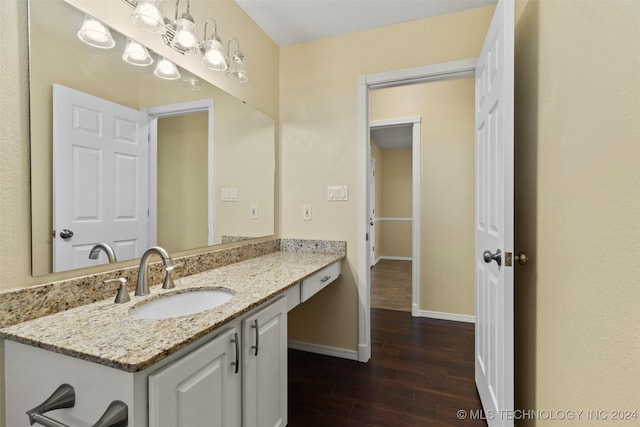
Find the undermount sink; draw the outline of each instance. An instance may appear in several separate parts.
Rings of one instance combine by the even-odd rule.
[[[130,312],[131,316],[138,319],[151,319],[155,320],[179,317],[194,314],[217,307],[229,301],[233,298],[233,293],[227,289],[200,289],[167,295],[157,298],[133,308]]]

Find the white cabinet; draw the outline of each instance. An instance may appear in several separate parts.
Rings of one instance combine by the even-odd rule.
[[[283,297],[270,305],[247,317],[242,321],[243,347],[243,370],[242,374],[243,382],[243,427],[285,427],[287,422],[287,298]]]
[[[222,427],[241,426],[241,409],[239,359],[239,339],[237,329],[231,328],[212,341],[150,375],[148,380],[149,392],[149,426],[154,427],[190,427],[199,426]]]

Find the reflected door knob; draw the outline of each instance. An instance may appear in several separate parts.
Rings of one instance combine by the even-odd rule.
[[[495,253],[493,255],[489,250],[485,250],[483,253],[483,258],[484,262],[488,264],[492,261],[496,261],[496,262],[500,267],[502,263],[501,259],[501,255],[502,253],[500,249],[497,249]]]
[[[66,240],[71,238],[74,234],[73,231],[72,231],[68,229],[63,229],[59,234],[59,235],[61,238]]]

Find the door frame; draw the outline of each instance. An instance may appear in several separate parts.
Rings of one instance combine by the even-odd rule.
[[[186,115],[202,112],[208,112],[208,154],[207,158],[208,180],[207,186],[208,226],[208,245],[214,245],[214,221],[215,213],[214,182],[214,99],[204,99],[200,100],[142,108],[150,117],[150,139],[149,196],[149,240],[154,246],[157,242],[157,120],[162,118]]]
[[[440,64],[430,65],[374,74],[358,76],[357,101],[358,153],[358,212],[357,245],[358,259],[357,263],[359,304],[358,311],[359,326],[358,361],[365,362],[371,358],[371,352],[370,273],[371,260],[367,237],[369,226],[370,199],[368,186],[370,150],[369,95],[369,90],[373,89],[428,82],[470,78],[475,78],[475,68],[478,58],[474,58]]]
[[[370,121],[369,126],[369,132],[373,128],[378,128],[394,126],[411,125],[412,129],[412,214],[411,218],[412,226],[412,289],[411,310],[412,316],[417,317],[419,313],[420,290],[418,286],[420,282],[420,270],[418,261],[420,258],[420,240],[415,237],[420,235],[420,211],[421,201],[420,197],[421,161],[421,116],[412,116],[408,117]],[[370,243],[375,243],[371,238]],[[375,261],[370,259],[371,264]]]

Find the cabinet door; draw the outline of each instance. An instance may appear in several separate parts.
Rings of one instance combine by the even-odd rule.
[[[282,298],[265,308],[243,320],[243,423],[243,427],[284,427],[287,423],[287,299]]]
[[[194,427],[198,426],[221,427],[240,426],[241,419],[240,388],[240,376],[236,369],[238,342],[237,330],[232,328],[207,344],[149,376],[149,426],[154,427]]]

